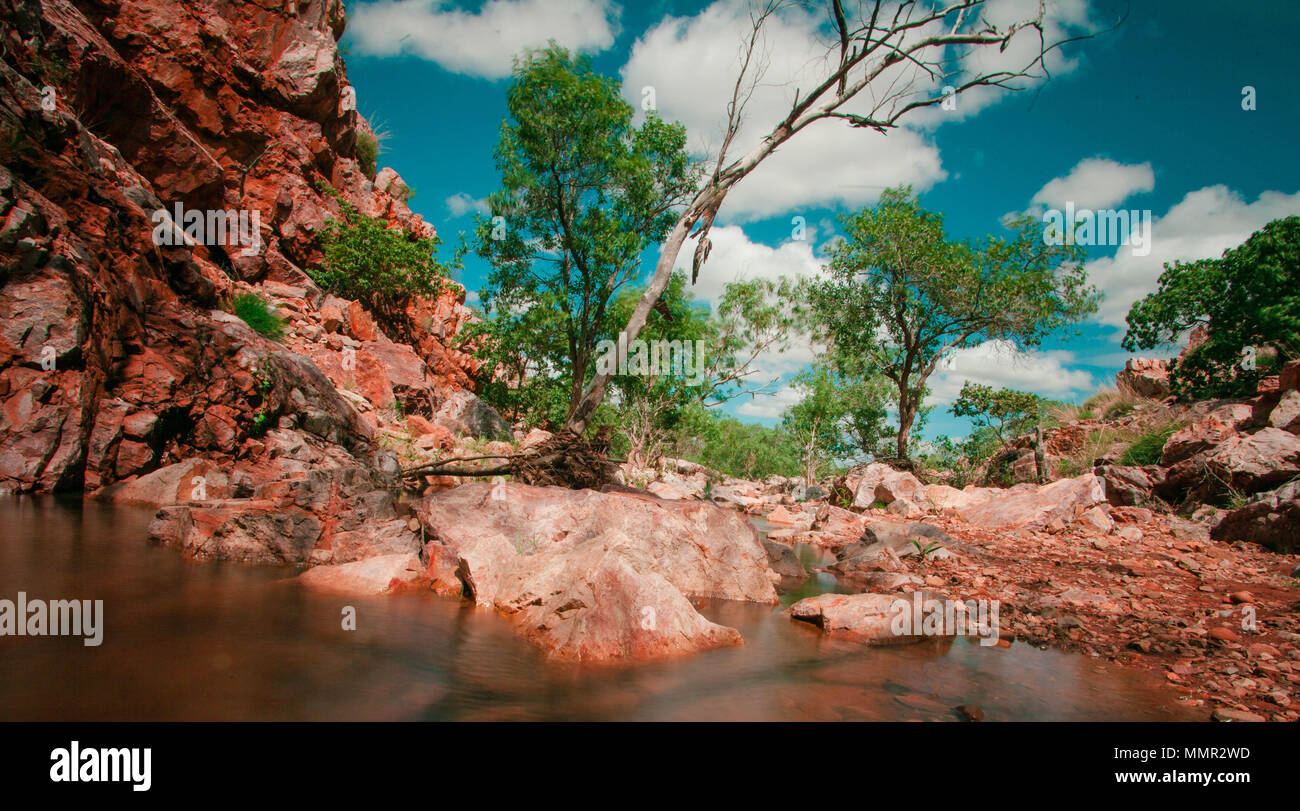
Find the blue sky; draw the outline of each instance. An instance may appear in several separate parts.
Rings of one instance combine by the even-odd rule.
[[[1083,399],[1124,365],[1122,319],[1132,301],[1153,289],[1164,261],[1216,256],[1273,218],[1300,213],[1300,100],[1291,53],[1300,37],[1300,8],[1291,0],[1246,0],[1226,6],[1213,0],[1058,0],[1049,4],[1063,31],[1100,30],[1053,65],[1054,79],[1026,92],[957,97],[957,111],[930,111],[888,136],[820,121],[740,184],[723,207],[713,233],[714,249],[695,293],[709,301],[733,278],[816,273],[839,214],[872,204],[882,187],[908,181],[919,191],[923,206],[944,213],[951,237],[974,237],[1000,232],[1003,214],[1064,207],[1150,210],[1153,221],[1150,254],[1140,257],[1128,246],[1089,247],[1089,274],[1106,297],[1099,315],[1022,356],[992,344],[961,352],[931,382],[935,411],[926,434],[966,432],[966,423],[943,413],[964,379],[1027,390],[1067,401]],[[653,87],[660,115],[686,124],[696,150],[705,152],[719,130],[742,25],[743,1],[614,3],[603,0],[494,0],[458,3],[429,0],[348,1],[347,63],[359,110],[387,135],[381,160],[418,191],[410,205],[437,227],[448,246],[472,227],[472,214],[498,182],[493,162],[513,52],[552,39],[591,56],[598,70],[622,78],[627,99],[639,107],[644,87]],[[797,14],[770,28],[767,45],[775,78],[811,46],[811,19]],[[779,385],[778,395],[730,405],[740,417],[769,424],[799,393]],[[774,82],[755,97],[748,132],[756,138],[790,92]],[[765,376],[788,378],[812,357],[808,346],[763,360]],[[471,255],[462,280],[472,292],[482,285],[488,268]],[[990,0],[990,13],[1005,13],[1034,0]],[[794,216],[808,222],[809,239],[791,240]],[[1256,109],[1242,110],[1245,86],[1254,87]]]

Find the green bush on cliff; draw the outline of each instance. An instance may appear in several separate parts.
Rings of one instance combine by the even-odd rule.
[[[241,293],[231,300],[231,311],[258,333],[271,340],[280,340],[283,334],[284,322],[275,312],[267,300],[254,293]]]
[[[334,194],[343,216],[329,220],[321,234],[321,246],[324,258],[320,266],[308,270],[309,276],[323,289],[338,296],[359,301],[386,324],[400,333],[405,322],[402,311],[412,296],[435,296],[440,292],[452,268],[459,267],[463,249],[456,252],[451,264],[443,264],[435,258],[441,241],[436,237],[420,237],[400,229],[391,228],[386,220],[361,214],[352,204]]]
[[[361,169],[367,177],[373,179],[376,175],[378,166],[379,144],[377,136],[370,132],[358,132],[356,140],[355,155]]]

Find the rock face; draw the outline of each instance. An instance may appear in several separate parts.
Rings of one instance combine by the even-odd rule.
[[[1162,399],[1170,394],[1170,375],[1171,361],[1164,359],[1130,358],[1116,377],[1116,385],[1122,391],[1126,390],[1150,399]]]
[[[0,65],[0,330],[0,492],[96,489],[199,456],[218,463],[260,455],[260,436],[283,422],[346,450],[359,465],[375,468],[374,420],[358,416],[358,407],[388,408],[394,401],[430,417],[455,392],[471,387],[478,367],[454,337],[468,315],[460,289],[407,306],[411,346],[391,342],[359,304],[326,297],[303,271],[320,261],[318,232],[340,209],[333,195],[408,232],[432,237],[433,229],[405,206],[401,182],[390,170],[378,186],[358,162],[357,143],[373,135],[358,112],[336,44],[345,24],[341,0],[291,4],[165,0],[0,2],[5,59]],[[288,325],[284,344],[270,342],[221,309],[233,294],[254,288],[271,299]],[[195,211],[206,230],[182,235]],[[355,350],[355,369],[342,369],[344,350]],[[365,394],[358,401],[339,393],[349,384]]]
[[[775,604],[777,575],[768,564],[768,555],[751,525],[738,513],[702,502],[668,501],[641,494],[567,490],[514,484],[473,483],[428,496],[414,506],[428,540],[424,552],[432,582],[459,581],[466,597],[511,616],[525,636],[559,659],[612,660],[677,654],[741,643],[739,632],[708,621],[694,609],[691,599],[718,598]]]

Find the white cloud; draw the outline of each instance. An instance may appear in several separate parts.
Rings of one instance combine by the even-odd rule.
[[[885,135],[829,119],[814,123],[765,161],[762,168],[743,180],[727,198],[723,209],[727,217],[742,221],[828,205],[859,207],[876,202],[882,189],[908,182],[920,193],[946,178],[937,147],[922,131],[901,126]],[[721,142],[727,106],[740,64],[741,46],[751,27],[749,5],[741,0],[720,0],[692,17],[668,17],[645,33],[636,43],[622,73],[626,98],[640,106],[644,87],[654,87],[657,110],[666,118],[686,125],[694,153],[712,155]],[[747,152],[787,113],[798,89],[811,87],[827,70],[828,46],[825,10],[819,5],[814,8],[791,7],[765,24],[759,58],[766,69],[745,110],[745,124],[728,154],[734,158]],[[968,68],[1021,67],[1032,57],[1025,49],[1036,48],[1037,38],[1029,32],[1013,39],[1005,54],[986,48],[971,52],[959,60]],[[982,95],[961,94],[957,111],[925,111],[912,124],[927,128],[966,117],[1004,97],[1006,91],[990,89]],[[903,87],[920,69],[904,61],[891,68],[843,109],[861,115],[871,111],[874,92],[887,96],[890,86]],[[1087,0],[1068,0],[1053,5],[1046,35],[1053,36],[1086,20]],[[989,20],[1002,23],[1037,12],[1038,0],[992,0],[983,12]],[[1057,55],[1050,59],[1055,74],[1073,67]],[[924,80],[926,95],[938,95],[940,88]],[[934,33],[927,28],[914,30],[912,38]]]
[[[351,11],[348,29],[358,53],[376,56],[395,56],[406,53],[432,61],[453,72],[492,79],[510,76],[514,57],[527,48],[544,46],[553,39],[562,46],[585,52],[600,52],[612,46],[616,33],[618,12],[608,0],[488,0],[477,13],[456,9],[446,0],[381,0],[357,5]]]
[[[1112,209],[1136,193],[1149,192],[1154,189],[1154,174],[1150,162],[1139,164],[1122,164],[1110,159],[1091,158],[1080,161],[1066,176],[1053,179],[1035,194],[1032,202],[1047,207],[1061,209],[1070,201],[1076,209]]]
[[[1225,250],[1240,245],[1255,231],[1274,219],[1300,213],[1300,192],[1290,194],[1274,191],[1263,192],[1255,202],[1249,203],[1236,192],[1223,185],[1214,185],[1191,192],[1152,225],[1151,252],[1146,256],[1134,256],[1130,247],[1120,246],[1114,256],[1093,260],[1086,265],[1090,279],[1105,294],[1097,319],[1102,323],[1124,328],[1126,316],[1133,303],[1155,290],[1164,264],[1178,260],[1188,261],[1220,257]]]
[[[812,242],[808,240],[789,240],[775,248],[751,241],[739,225],[713,226],[709,235],[712,246],[708,259],[702,268],[697,283],[689,289],[697,298],[715,305],[721,298],[727,283],[759,278],[773,280],[783,276],[794,278],[814,275],[820,272],[823,262],[815,256]],[[694,239],[688,239],[678,256],[676,269],[686,273],[689,279],[696,243]]]
[[[486,198],[475,198],[462,192],[450,196],[445,200],[445,204],[452,218],[459,218],[471,212],[486,214],[489,210]]]
[[[701,270],[697,285],[688,288],[695,297],[716,308],[728,283],[756,279],[774,280],[783,276],[794,279],[819,274],[822,262],[815,256],[811,240],[790,240],[774,248],[764,244],[751,242],[740,226],[716,226],[709,231],[712,245],[709,258]],[[761,385],[799,371],[814,361],[818,348],[801,336],[782,351],[771,349],[760,354],[754,363],[755,373],[750,379],[750,385]],[[677,268],[689,277],[696,243],[689,239],[678,256]],[[759,399],[773,399],[765,395]]]
[[[800,402],[804,396],[804,392],[792,385],[786,385],[770,395],[761,395],[745,401],[734,410],[740,415],[764,418],[780,418],[786,409]]]
[[[1086,371],[1068,368],[1076,361],[1073,353],[1066,351],[1019,351],[1009,341],[993,340],[968,348],[954,351],[936,370],[928,382],[930,393],[925,405],[947,405],[955,400],[964,382],[968,380],[997,388],[1007,388],[1031,392],[1056,399],[1073,399],[1076,395],[1096,389],[1096,383]]]

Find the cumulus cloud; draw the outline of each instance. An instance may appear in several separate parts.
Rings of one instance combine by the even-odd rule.
[[[923,130],[968,116],[1004,97],[1006,90],[990,89],[984,93],[961,94],[957,110],[931,110],[885,135],[831,120],[815,122],[764,162],[763,167],[738,185],[723,205],[727,217],[742,221],[830,205],[858,208],[875,202],[884,188],[906,183],[922,192],[947,177],[936,146]],[[722,139],[727,106],[740,64],[742,45],[751,28],[749,5],[741,0],[719,0],[692,17],[667,17],[637,40],[622,73],[626,97],[640,105],[645,88],[653,88],[657,109],[665,118],[682,122],[688,128],[691,149],[698,154],[714,154]],[[824,8],[793,7],[765,23],[758,59],[764,67],[763,78],[745,107],[743,127],[729,154],[735,158],[752,148],[789,110],[798,89],[811,87],[827,73],[829,50]],[[1037,36],[1018,36],[1004,53],[991,48],[950,55],[965,68],[982,70],[1023,67],[1037,47]],[[842,109],[864,115],[894,87],[904,87],[921,73],[917,66],[903,62],[885,72],[874,84]],[[1087,0],[1069,0],[1052,4],[1046,34],[1051,38],[1087,23]],[[1038,0],[991,0],[983,12],[988,20],[1001,25],[1037,13]],[[928,97],[938,96],[943,89],[925,77],[917,87]],[[1049,62],[1055,74],[1074,66],[1055,53]],[[916,39],[937,32],[934,28],[917,28],[910,36]]]
[[[526,48],[544,46],[551,40],[576,51],[599,52],[612,47],[616,34],[618,13],[609,0],[488,0],[476,13],[455,8],[451,0],[381,0],[357,5],[349,14],[349,31],[357,53],[378,56],[409,54],[435,62],[451,72],[493,79],[510,76],[513,57]]]
[[[731,282],[752,280],[758,278],[774,280],[782,276],[794,278],[816,275],[824,262],[817,258],[810,240],[789,240],[774,248],[762,243],[752,242],[740,225],[716,226],[710,230],[711,249],[709,257],[702,269],[697,283],[690,289],[696,298],[714,304],[720,300],[726,286]],[[688,239],[678,256],[676,269],[689,275],[696,245],[695,239]]]
[[[744,401],[736,409],[736,413],[740,415],[764,418],[779,418],[787,408],[796,404],[802,400],[805,392],[792,385],[786,385],[770,395],[760,395],[752,399]]]
[[[469,213],[474,212],[486,214],[489,210],[486,198],[475,198],[462,192],[446,197],[445,204],[452,218],[459,218]]]
[[[1046,397],[1069,400],[1096,388],[1096,383],[1086,371],[1069,368],[1076,361],[1073,353],[1066,351],[1020,351],[1009,341],[992,340],[964,349],[954,351],[940,365],[928,381],[930,391],[925,405],[947,405],[954,401],[967,380],[997,388],[1008,388],[1035,393]]]
[[[689,289],[696,298],[716,307],[728,283],[756,279],[775,280],[783,276],[792,279],[813,276],[820,272],[822,261],[816,257],[810,240],[790,240],[775,248],[761,243],[752,242],[740,226],[715,226],[710,233],[712,247],[709,258],[702,269],[697,284]],[[754,363],[755,373],[750,380],[751,385],[767,383],[798,372],[813,361],[819,348],[807,339],[799,337],[783,350],[770,349],[760,354]],[[688,240],[678,258],[677,269],[689,276],[696,241]],[[760,398],[770,400],[770,395]]]
[[[1075,209],[1112,209],[1136,193],[1151,192],[1154,188],[1154,173],[1150,163],[1134,164],[1122,164],[1113,160],[1100,158],[1090,158],[1080,161],[1067,175],[1051,180],[1034,195],[1032,203],[1046,207],[1064,209],[1066,202],[1072,202]]]
[[[1225,250],[1240,245],[1255,231],[1274,219],[1300,213],[1300,192],[1290,194],[1274,191],[1263,192],[1255,202],[1247,202],[1241,195],[1224,185],[1213,185],[1191,192],[1152,224],[1151,251],[1148,256],[1134,256],[1130,247],[1120,246],[1114,256],[1096,259],[1086,265],[1090,279],[1105,294],[1097,318],[1102,323],[1119,327],[1125,327],[1125,318],[1133,303],[1155,290],[1164,264],[1177,260],[1188,261],[1220,257]]]

